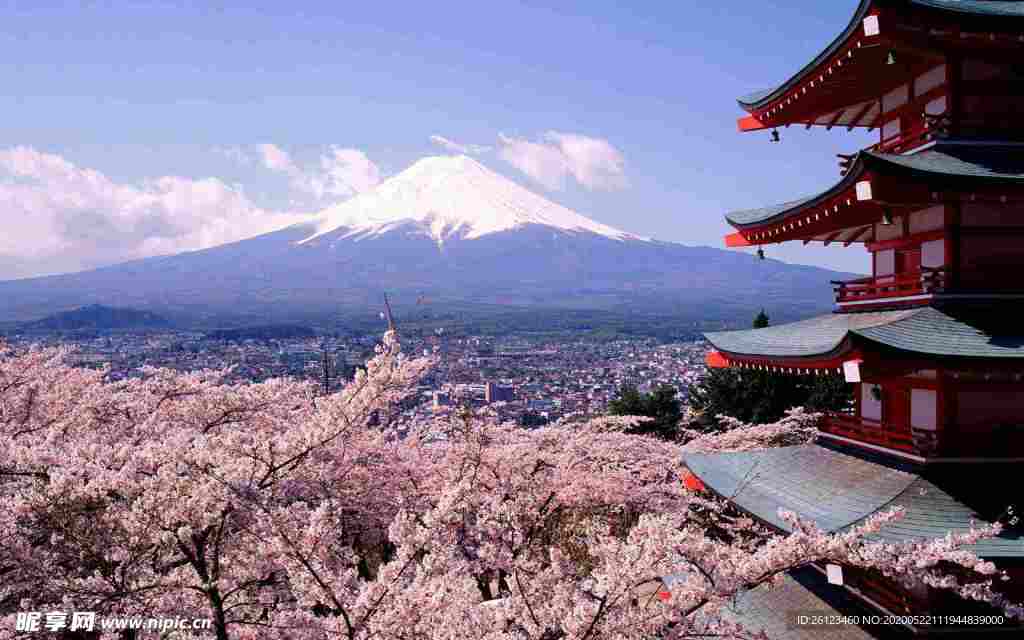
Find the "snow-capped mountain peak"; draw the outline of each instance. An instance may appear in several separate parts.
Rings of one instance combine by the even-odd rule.
[[[543,225],[571,232],[589,232],[617,240],[647,240],[592,220],[536,194],[492,171],[469,156],[427,156],[371,190],[322,212],[315,222],[315,232],[299,243],[306,243],[344,228],[344,237],[375,235],[409,222],[415,223],[439,244],[453,236],[470,239],[527,225]]]

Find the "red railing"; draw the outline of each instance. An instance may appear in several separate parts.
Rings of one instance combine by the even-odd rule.
[[[905,152],[938,138],[943,138],[949,135],[952,124],[950,116],[946,114],[935,115],[922,112],[919,119],[902,117],[900,122],[907,124],[906,128],[880,140],[880,142],[870,147],[871,151],[886,153],[898,153]]]
[[[936,115],[922,114],[922,119],[909,122],[907,128],[881,139],[878,143],[869,146],[863,150],[879,153],[903,153],[921,146],[934,140],[948,136],[951,124],[950,118],[945,115]],[[850,167],[851,161],[856,154],[839,154],[841,172],[844,176]]]
[[[819,427],[822,432],[881,447],[931,458],[1013,458],[1024,457],[1024,426],[1015,426],[1003,423],[945,428],[941,431],[922,429],[907,425],[873,421],[847,414],[832,413],[826,416]]]
[[[928,124],[921,122],[904,131],[898,132],[869,147],[871,151],[882,153],[900,153],[922,145],[928,142],[932,139],[935,132]]]
[[[836,295],[836,301],[840,304],[873,300],[885,301],[884,299],[935,293],[946,287],[945,268],[934,269],[925,267],[920,271],[894,275],[869,277],[848,281],[832,281]]]
[[[917,453],[913,432],[909,426],[898,426],[866,420],[858,417],[844,414],[829,414],[823,420],[820,427],[820,431],[895,450],[913,453]]]

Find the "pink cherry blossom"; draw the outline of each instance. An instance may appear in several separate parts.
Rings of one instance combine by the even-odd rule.
[[[828,534],[790,514],[791,535],[775,535],[718,501],[686,489],[681,481],[683,451],[743,450],[806,440],[815,418],[797,411],[775,425],[756,427],[729,423],[726,433],[699,436],[684,445],[623,433],[637,419],[621,418],[562,423],[530,432],[502,422],[493,414],[456,412],[418,421],[396,409],[433,363],[402,356],[397,335],[391,330],[367,365],[341,392],[322,398],[310,384],[284,379],[251,384],[227,384],[221,371],[182,373],[147,368],[138,379],[108,382],[104,372],[73,368],[59,349],[0,350],[0,588],[0,623],[8,626],[16,611],[94,611],[100,614],[211,618],[219,639],[294,638],[554,639],[755,637],[719,613],[737,595],[811,562],[831,562],[874,569],[906,583],[923,583],[1021,615],[994,587],[1001,572],[965,550],[971,543],[999,532],[990,526],[932,541],[897,545],[874,543],[870,536],[901,513],[882,513],[841,534]],[[660,585],[666,575],[685,575],[666,590]]]

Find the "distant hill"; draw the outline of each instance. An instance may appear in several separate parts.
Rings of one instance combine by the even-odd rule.
[[[24,323],[21,328],[30,331],[60,331],[144,329],[165,328],[171,325],[164,317],[148,311],[92,304],[75,309],[54,314],[35,321]]]
[[[316,336],[316,331],[306,326],[279,324],[216,330],[205,335],[209,339],[234,341],[251,339],[258,340],[281,339],[312,338]]]

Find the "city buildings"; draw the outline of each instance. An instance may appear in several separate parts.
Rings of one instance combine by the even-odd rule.
[[[496,383],[489,381],[485,385],[485,400],[488,404],[496,402],[508,402],[514,400],[514,393],[512,387],[508,386],[502,386]]]
[[[705,371],[704,356],[707,348],[704,342],[660,343],[650,339],[590,340],[569,335],[543,338],[510,334],[497,338],[461,334],[447,339],[446,351],[420,385],[414,411],[429,412],[460,404],[479,406],[502,402],[501,416],[518,421],[528,413],[531,423],[551,422],[565,415],[601,415],[623,384],[633,384],[645,391],[660,383],[674,387],[683,400]],[[182,371],[228,368],[228,381],[260,381],[283,375],[305,379],[323,388],[326,355],[329,391],[336,391],[372,354],[377,335],[334,337],[326,336],[224,340],[201,332],[166,330],[155,332],[109,332],[103,335],[45,334],[11,334],[7,339],[13,344],[65,345],[72,348],[71,361],[87,367],[107,367],[111,380],[141,375],[143,366],[166,367]],[[412,333],[401,336],[405,352],[412,354],[434,355],[432,336],[423,337]]]
[[[881,540],[899,541],[941,536],[950,531],[966,531],[976,522],[1003,522],[1002,535],[979,543],[972,551],[1007,571],[1012,580],[1000,586],[1018,601],[1024,598],[1024,535],[1012,508],[1021,499],[1018,475],[1024,467],[1024,332],[1019,320],[1024,301],[1018,278],[1024,263],[1024,73],[1024,3],[926,0],[863,0],[843,33],[821,54],[778,88],[739,99],[748,115],[739,121],[741,131],[770,130],[778,142],[778,127],[877,128],[879,143],[840,158],[840,181],[821,193],[781,205],[727,215],[736,232],[726,238],[728,246],[755,246],[795,240],[845,246],[862,245],[873,255],[871,277],[836,284],[836,313],[787,325],[746,331],[710,333],[709,365],[799,374],[841,372],[856,388],[856,406],[847,414],[830,415],[816,444],[750,453],[685,456],[686,467],[705,487],[776,530],[789,531],[779,510],[793,511],[829,531],[842,531],[877,511],[902,506],[904,517],[881,532]],[[822,568],[817,593],[827,600],[841,593],[869,611],[881,614],[961,614],[987,611],[935,589],[910,590],[883,576],[836,566]],[[777,629],[786,610],[808,607],[806,590],[789,583],[792,602],[750,603],[762,629]],[[958,626],[919,619],[901,627],[829,628],[832,639],[907,632],[931,634]],[[815,637],[821,630],[790,628],[789,638]],[[814,607],[827,612],[835,605],[819,598]]]

